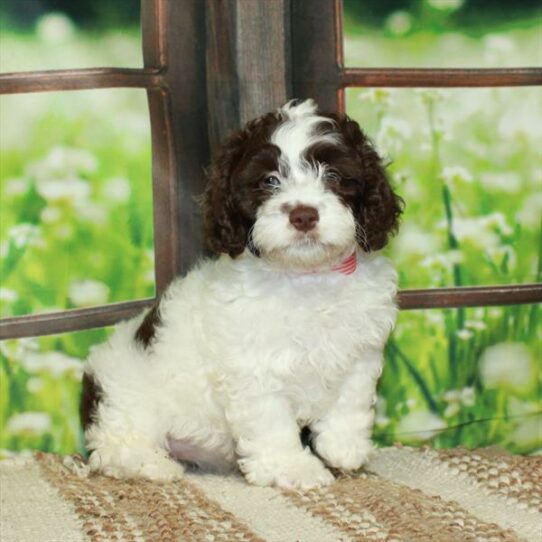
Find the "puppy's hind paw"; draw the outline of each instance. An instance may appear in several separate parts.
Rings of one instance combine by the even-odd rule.
[[[184,473],[184,467],[180,464],[170,458],[164,453],[153,452],[146,454],[135,454],[131,456],[123,456],[123,461],[116,460],[107,462],[94,450],[89,459],[89,465],[92,470],[117,479],[133,479],[140,478],[158,482],[169,482],[181,479]]]

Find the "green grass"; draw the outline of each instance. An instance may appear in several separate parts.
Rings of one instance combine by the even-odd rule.
[[[145,297],[153,294],[152,217],[148,115],[144,92],[111,90],[0,98],[0,213],[1,314],[5,317]],[[346,107],[390,160],[389,173],[407,204],[401,231],[387,251],[399,269],[402,288],[528,282],[541,281],[542,135],[539,123],[542,101],[538,88],[431,91],[399,90],[350,90]],[[380,444],[429,442],[436,446],[484,446],[496,443],[516,452],[529,453],[542,448],[542,370],[539,358],[542,330],[539,306],[527,306],[402,312],[387,351],[387,364],[380,384],[375,436]],[[0,448],[7,450],[39,449],[69,453],[82,447],[77,411],[82,362],[91,347],[108,336],[106,329],[34,339],[4,341],[0,346]],[[369,45],[372,66],[418,58],[425,51],[445,55],[447,35],[414,33],[408,36],[408,47],[398,49],[396,37],[362,29],[350,32],[346,46],[349,65],[363,65]],[[503,54],[502,65],[537,64],[538,28],[526,28],[506,34],[502,42],[472,37],[461,41],[461,58],[480,59]],[[72,37],[86,65],[119,63],[118,51],[126,50],[132,64],[139,50],[139,39],[132,35],[99,38],[78,33]],[[35,36],[4,35],[4,43],[32,55],[33,68],[56,58]],[[119,39],[123,42],[108,62],[108,52]],[[9,60],[8,56],[0,58],[4,71]]]

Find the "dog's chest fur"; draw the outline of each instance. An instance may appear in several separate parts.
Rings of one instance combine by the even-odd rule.
[[[203,369],[220,399],[221,384],[238,386],[244,389],[264,390],[282,393],[297,406],[297,418],[313,418],[335,398],[345,376],[357,362],[363,362],[364,350],[372,347],[381,349],[393,324],[394,317],[393,298],[395,291],[395,273],[383,257],[361,259],[357,273],[347,276],[336,273],[289,275],[253,265],[255,260],[251,257],[237,262],[226,258],[207,264],[172,288],[164,308],[166,333],[162,335],[162,343],[177,341],[179,353],[195,359],[178,359],[180,363]]]

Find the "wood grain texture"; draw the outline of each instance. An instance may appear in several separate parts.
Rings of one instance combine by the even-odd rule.
[[[204,190],[204,166],[210,161],[207,128],[207,109],[205,87],[205,45],[205,27],[204,4],[197,0],[185,0],[181,3],[164,0],[142,0],[143,53],[145,68],[163,70],[163,87],[148,91],[153,151],[153,203],[155,246],[155,268],[157,292],[160,293],[175,276],[183,274],[192,266],[202,253],[201,217],[196,199]]]
[[[75,90],[84,90],[100,88],[160,88],[162,84],[162,77],[159,69],[150,69],[109,68],[99,68],[60,70],[51,70],[28,72],[13,72],[0,74],[0,94],[30,93]]]
[[[509,86],[523,86],[542,85],[542,68],[464,69],[442,69],[432,68],[420,69],[398,68],[346,68],[342,71],[340,82],[341,87],[486,87]]]
[[[448,308],[509,305],[542,303],[542,283],[499,286],[447,288],[408,290],[399,291],[398,300],[400,308],[404,310],[421,309]]]
[[[290,98],[289,77],[289,0],[206,0],[207,49],[206,53],[207,71],[207,96],[209,111],[209,136],[214,150],[226,136],[249,120],[283,105]]]
[[[25,337],[33,337],[77,331],[88,329],[111,326],[122,320],[135,316],[144,309],[153,305],[156,299],[144,299],[135,301],[125,302],[96,307],[70,310],[53,313],[40,314],[5,318],[0,320],[0,340]]]
[[[291,67],[293,96],[301,99],[312,98],[316,101],[321,109],[327,111],[336,111],[339,107],[343,107],[341,84],[342,50],[342,2],[334,0],[291,0],[291,44],[292,62]]]
[[[237,73],[236,42],[236,23],[237,5],[235,0],[206,0],[206,86],[208,109],[208,132],[212,151],[216,150],[227,135],[240,127],[239,79]]]
[[[237,71],[239,84],[240,120],[242,124],[284,104],[291,93],[288,87],[289,71],[287,33],[289,26],[289,0],[255,1],[238,0],[236,37]]]

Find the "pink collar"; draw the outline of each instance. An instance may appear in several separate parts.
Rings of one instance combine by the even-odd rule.
[[[341,263],[331,268],[331,270],[347,275],[354,273],[357,267],[357,257],[356,252],[353,252],[351,256],[346,259]]]

